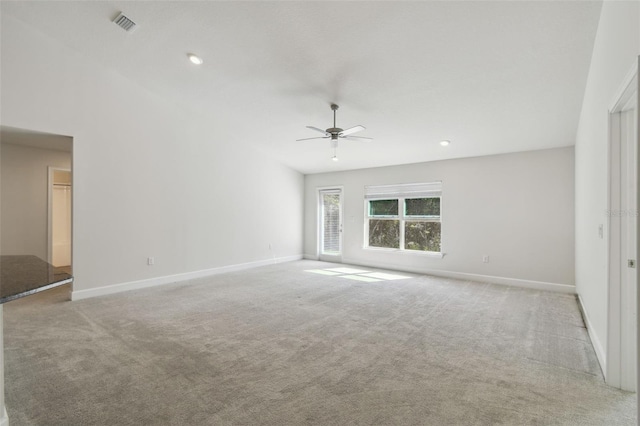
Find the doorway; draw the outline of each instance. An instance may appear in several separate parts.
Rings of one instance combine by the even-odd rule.
[[[343,228],[342,215],[342,188],[324,188],[318,190],[319,196],[319,218],[318,222],[319,244],[319,259],[324,261],[337,262],[342,262],[342,232]]]
[[[56,204],[62,204],[62,215],[59,221],[63,222],[62,234],[55,236],[57,247],[62,249],[62,259],[56,254],[55,263],[69,269],[72,264],[71,219],[71,182],[73,137],[5,126],[0,126],[1,193],[0,215],[2,231],[0,242],[0,254],[10,256],[34,256],[50,264],[54,261],[52,215],[53,197],[56,193]],[[66,270],[54,271],[54,276]]]
[[[609,161],[609,208],[608,212],[609,232],[608,262],[609,274],[608,333],[607,349],[606,378],[607,384],[629,391],[637,391],[637,355],[638,330],[637,321],[637,282],[638,276],[637,272],[638,170],[637,116],[638,98],[638,89],[637,66],[629,75],[623,90],[610,110]]]

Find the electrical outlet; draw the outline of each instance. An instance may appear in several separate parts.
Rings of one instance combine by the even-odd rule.
[[[155,261],[154,257],[148,257],[147,259],[147,263],[149,266],[154,265]]]
[[[489,263],[490,259],[489,255],[484,255],[483,258],[483,263]]]
[[[272,250],[272,245],[273,244],[269,243],[269,250]]]
[[[604,226],[603,224],[599,224],[598,230],[598,234],[600,239],[603,239],[604,235]]]

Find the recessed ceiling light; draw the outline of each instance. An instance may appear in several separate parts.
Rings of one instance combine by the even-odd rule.
[[[451,143],[450,142],[449,140],[442,140],[441,142],[440,140],[440,145],[443,146],[447,146]]]
[[[203,59],[196,55],[192,53],[190,53],[187,55],[190,61],[194,64],[199,65],[203,64]]]

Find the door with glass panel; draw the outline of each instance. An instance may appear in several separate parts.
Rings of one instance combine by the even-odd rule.
[[[342,189],[323,189],[319,191],[319,258],[324,261],[341,262],[342,250]]]

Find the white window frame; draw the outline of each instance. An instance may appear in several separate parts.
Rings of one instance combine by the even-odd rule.
[[[318,205],[317,210],[317,231],[316,258],[319,260],[341,263],[344,246],[343,232],[344,212],[344,187],[341,185],[337,186],[331,186],[317,187],[317,201]],[[323,229],[323,216],[322,211],[323,207],[322,194],[324,193],[333,193],[340,194],[340,231],[339,239],[340,253],[335,255],[323,253],[322,247]]]
[[[443,222],[443,210],[441,182],[431,182],[433,183],[415,184],[409,184],[374,186],[365,186],[364,214],[364,242],[363,249],[370,250],[392,252],[397,252],[442,258],[444,255],[443,249],[442,232],[441,235],[441,243],[439,252],[405,249],[405,222]],[[369,246],[369,221],[372,220],[399,220],[399,248],[379,247]],[[406,215],[406,207],[405,200],[410,199],[423,199],[426,198],[440,198],[440,216],[425,215],[423,216]],[[386,215],[374,216],[370,215],[370,201],[381,201],[384,200],[398,200],[398,215]]]

